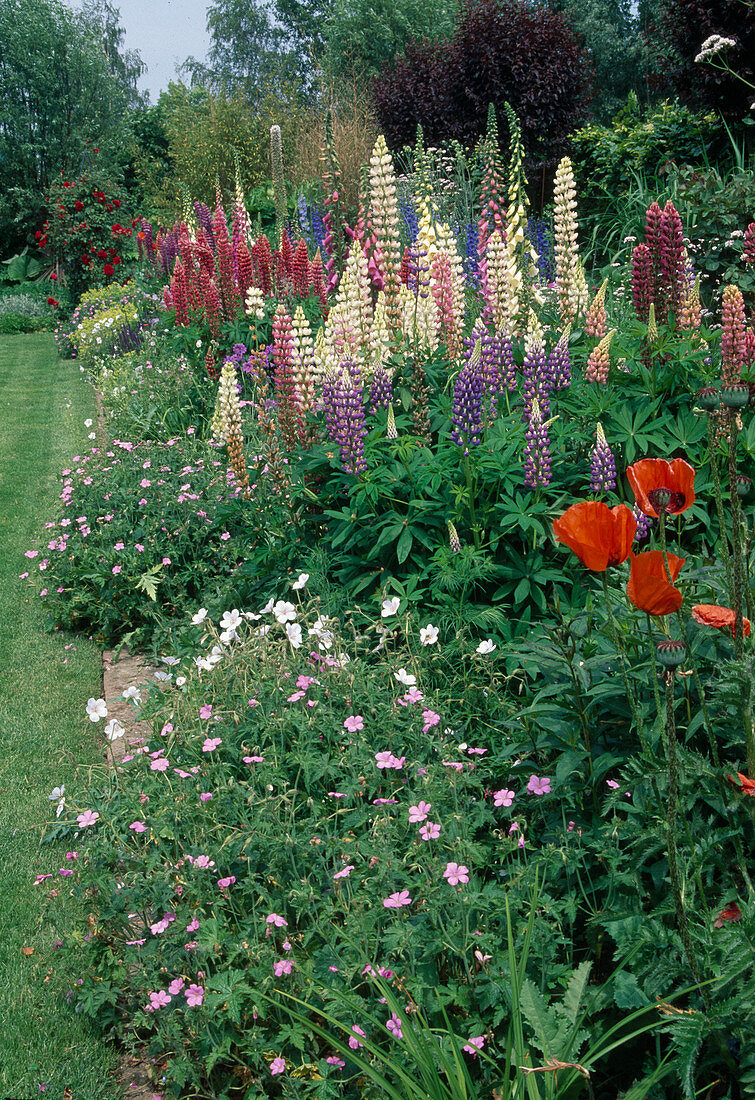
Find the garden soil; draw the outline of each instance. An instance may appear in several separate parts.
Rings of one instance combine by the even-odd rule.
[[[152,733],[149,723],[137,719],[131,700],[123,698],[123,692],[130,687],[138,688],[149,682],[154,684],[153,673],[158,670],[138,655],[132,655],[125,646],[118,651],[104,651],[102,656],[103,670],[103,697],[106,702],[109,718],[117,719],[125,730],[123,738],[107,743],[104,752],[109,767],[118,767],[123,757],[131,747],[142,743]],[[159,1093],[149,1076],[149,1063],[131,1055],[123,1055],[116,1075],[120,1096],[132,1100],[153,1100]]]

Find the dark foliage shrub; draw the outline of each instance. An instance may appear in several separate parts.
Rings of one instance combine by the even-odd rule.
[[[748,114],[753,97],[753,84],[755,80],[755,7],[739,0],[663,0],[659,14],[650,31],[649,44],[657,69],[656,82],[664,92],[674,92],[684,101],[700,107],[713,107],[732,119],[740,119]],[[694,62],[704,41],[715,34],[735,39],[736,45],[728,48],[711,64]],[[735,75],[721,67],[724,59]]]
[[[481,0],[464,8],[451,41],[411,45],[392,68],[372,84],[380,124],[389,145],[396,149],[415,140],[418,123],[430,145],[454,138],[469,147],[484,133],[489,103],[501,118],[505,101],[510,102],[518,116],[528,158],[541,162],[557,162],[565,148],[566,137],[583,118],[590,93],[590,63],[573,30],[562,16],[548,9],[534,8],[521,0]]]

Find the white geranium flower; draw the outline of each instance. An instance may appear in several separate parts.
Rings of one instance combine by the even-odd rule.
[[[414,686],[417,682],[416,676],[407,672],[406,668],[400,668],[394,675],[395,679],[406,686]]]
[[[260,614],[267,614],[273,611],[275,600],[272,596],[268,601],[263,608],[260,609]]]
[[[208,613],[207,608],[200,608],[196,614],[192,616],[191,622],[195,625],[201,624],[205,619]]]
[[[84,420],[84,426],[88,428],[92,427],[93,422],[94,421],[90,418]]]
[[[274,615],[276,619],[280,624],[284,625],[288,622],[294,621],[296,617],[296,610],[294,605],[286,601],[277,601],[272,609]]]
[[[90,698],[86,706],[86,712],[90,720],[95,723],[101,719],[107,717],[108,713],[106,704],[103,698],[98,699]]]
[[[125,732],[124,728],[117,719],[112,719],[105,727],[104,731],[107,739],[111,742],[124,737]]]
[[[219,624],[222,631],[231,631],[235,634],[236,630],[242,621],[242,616],[238,609],[224,612]]]
[[[261,638],[265,637],[269,632],[271,628],[271,624],[264,624],[255,630],[255,635]]]
[[[65,791],[65,786],[63,783],[60,787],[55,787],[51,793],[48,797],[50,801],[56,801],[60,799],[64,799]]]
[[[172,673],[167,672],[162,670],[158,670],[154,672],[153,676],[156,681],[163,682],[170,682],[172,679]]]
[[[439,628],[428,622],[428,625],[420,629],[420,640],[422,645],[426,646],[438,643],[439,632]]]
[[[497,647],[490,638],[479,643],[476,652],[483,655],[491,653],[497,649]]]
[[[388,618],[396,614],[399,608],[401,601],[400,597],[393,597],[382,602],[381,616],[384,618]]]
[[[187,681],[185,676],[177,676],[175,683],[177,687],[181,688],[185,685]]]
[[[289,642],[294,649],[300,648],[302,644],[302,627],[297,623],[288,623],[285,628],[288,639]]]
[[[165,656],[161,658],[162,662],[170,666],[174,666],[180,663],[180,659],[174,656]]]
[[[141,701],[141,694],[138,688],[132,685],[123,691],[122,696],[125,699],[133,699],[135,703],[139,704]]]
[[[305,573],[301,573],[296,581],[291,584],[292,590],[298,591],[304,588],[307,583],[309,579],[309,574]]]

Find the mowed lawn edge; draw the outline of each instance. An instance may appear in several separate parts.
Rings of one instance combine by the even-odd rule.
[[[38,571],[50,537],[43,524],[56,517],[60,471],[83,449],[91,446],[83,420],[96,415],[93,391],[82,378],[76,364],[59,362],[54,341],[49,334],[0,338],[0,633],[0,931],[0,1096],[62,1100],[66,1089],[78,1100],[111,1100],[118,1090],[112,1077],[117,1055],[89,1023],[76,1014],[69,1003],[78,977],[75,955],[56,948],[76,922],[76,906],[58,869],[66,865],[66,851],[82,847],[82,839],[40,844],[45,825],[55,819],[55,805],[47,796],[64,783],[69,799],[81,791],[86,766],[102,763],[99,729],[86,721],[85,700],[101,693],[100,651],[89,639],[44,631],[46,619],[37,594],[45,573]],[[35,886],[35,876],[50,873],[54,876]],[[35,559],[24,557],[29,548],[41,551]],[[38,584],[18,578],[26,570]]]

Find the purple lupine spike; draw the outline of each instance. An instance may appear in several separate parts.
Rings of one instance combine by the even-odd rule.
[[[551,351],[548,360],[548,367],[554,391],[559,391],[571,385],[571,366],[568,342],[570,337],[568,327]]]
[[[536,398],[540,399],[545,419],[549,415],[550,407],[550,376],[543,346],[541,341],[531,341],[525,352],[522,371],[523,377],[523,397],[524,401],[523,420],[530,420],[533,402]]]
[[[530,489],[538,486],[547,487],[551,480],[551,463],[548,424],[542,413],[539,401],[536,396],[532,404],[531,411],[525,437],[526,441],[524,454],[525,460],[525,483]]]
[[[379,408],[388,408],[392,401],[392,390],[390,374],[386,371],[383,365],[379,364],[374,373],[370,389],[369,402],[369,407],[370,413],[374,416]]]
[[[214,252],[216,251],[216,247],[212,224],[212,213],[205,202],[195,201],[194,206],[195,213],[199,227],[203,230]]]
[[[365,469],[364,442],[367,434],[361,381],[358,367],[344,362],[338,376],[325,382],[323,386],[323,404],[329,438],[339,446],[341,461],[344,471],[356,475]]]
[[[416,212],[411,197],[407,196],[403,196],[399,198],[399,207],[406,229],[409,242],[412,245],[417,238],[419,230]]]
[[[465,243],[466,247],[464,265],[464,269],[467,280],[476,289],[479,285],[479,256],[478,252],[479,242],[479,227],[477,223],[473,222],[466,226]]]
[[[591,477],[590,486],[593,492],[598,493],[616,489],[616,469],[615,460],[607,441],[602,425],[598,422],[596,430],[596,442],[591,452]]]
[[[463,448],[464,455],[468,455],[470,446],[478,446],[481,442],[483,423],[483,398],[485,387],[481,366],[482,350],[482,342],[479,338],[464,363],[455,384],[451,418],[454,427],[451,432],[451,438],[459,446]]]
[[[510,336],[499,331],[494,337],[498,356],[499,370],[503,385],[511,392],[515,391],[517,384],[516,368],[514,362],[512,341]]]
[[[314,239],[315,251],[319,248],[322,254],[323,249],[323,243],[326,233],[326,229],[323,221],[323,217],[318,207],[313,205],[311,213],[312,229]]]
[[[170,275],[174,269],[175,261],[179,251],[175,235],[171,229],[165,235],[160,238],[159,248],[161,260],[161,266],[165,274]]]
[[[636,523],[635,541],[640,542],[644,541],[649,536],[653,523],[653,519],[649,517],[640,509],[638,505],[634,505],[632,510]]]

